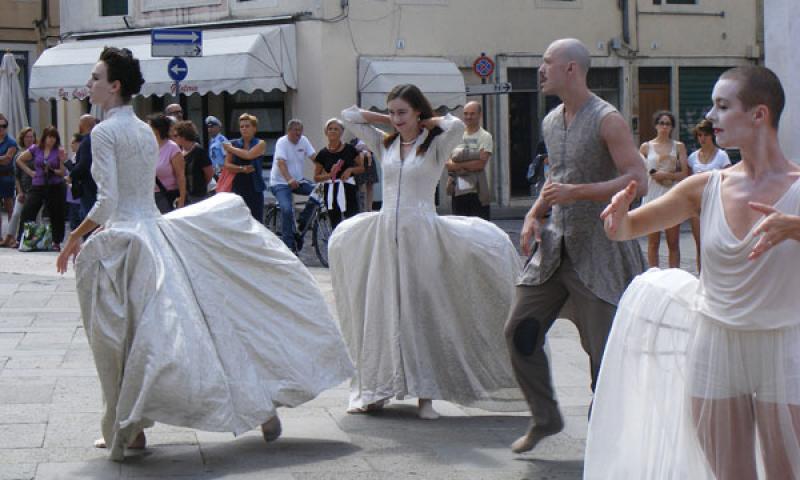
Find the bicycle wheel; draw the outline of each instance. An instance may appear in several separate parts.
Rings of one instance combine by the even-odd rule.
[[[267,206],[265,210],[264,219],[264,225],[271,231],[276,235],[280,235],[281,223],[281,214],[279,206],[276,204]]]
[[[313,243],[318,258],[324,267],[328,267],[328,243],[332,233],[332,226],[329,218],[327,212],[318,212],[313,225]]]

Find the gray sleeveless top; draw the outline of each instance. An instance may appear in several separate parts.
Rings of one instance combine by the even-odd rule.
[[[645,270],[645,262],[638,244],[635,240],[624,242],[613,242],[606,237],[599,215],[608,202],[579,201],[569,205],[558,205],[553,207],[550,220],[543,230],[541,244],[526,266],[519,282],[520,285],[539,285],[547,281],[560,266],[562,255],[568,254],[580,279],[588,289],[603,301],[616,305],[632,278]],[[549,156],[551,182],[570,184],[581,184],[605,182],[617,177],[618,173],[608,150],[600,135],[601,122],[607,115],[617,111],[612,105],[593,95],[579,110],[569,127],[565,127],[563,104],[552,110],[544,119],[542,129]]]

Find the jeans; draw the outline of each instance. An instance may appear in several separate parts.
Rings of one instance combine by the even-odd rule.
[[[89,212],[93,207],[96,201],[96,193],[87,192],[85,188],[80,198],[80,223],[84,220]]]
[[[278,184],[270,187],[271,191],[277,200],[281,211],[281,221],[282,227],[281,238],[290,250],[296,251],[295,237],[296,229],[295,224],[293,202],[293,194],[310,195],[314,189],[314,184],[306,180],[302,180],[299,184],[297,188],[293,190],[287,184]],[[299,219],[299,223],[303,226],[307,224],[317,205],[317,201],[310,197]]]

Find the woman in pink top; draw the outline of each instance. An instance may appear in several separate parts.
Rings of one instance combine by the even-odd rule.
[[[156,186],[155,191],[156,203],[162,214],[184,206],[186,202],[187,194],[185,171],[185,162],[180,148],[169,136],[172,123],[168,117],[162,114],[155,114],[148,119],[159,146],[159,159],[156,169]]]
[[[726,70],[713,88],[713,107],[707,116],[721,148],[740,148],[741,162],[731,168],[692,175],[656,200],[629,213],[628,208],[635,195],[635,184],[616,194],[602,215],[608,236],[615,240],[635,238],[699,215],[701,224],[703,268],[699,280],[679,269],[649,271],[635,279],[622,297],[605,352],[587,440],[585,478],[710,479],[800,479],[800,296],[796,295],[800,278],[800,168],[782,153],[778,140],[778,123],[786,100],[778,77],[768,68],[748,66]]]

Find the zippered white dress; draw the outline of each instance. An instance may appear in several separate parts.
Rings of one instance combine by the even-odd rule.
[[[507,234],[494,225],[479,218],[437,215],[434,204],[434,192],[449,154],[462,138],[465,125],[450,114],[441,121],[442,134],[436,137],[424,155],[416,155],[416,149],[427,137],[427,129],[420,135],[407,158],[401,160],[399,136],[387,149],[383,144],[384,133],[366,123],[358,109],[354,107],[341,113],[346,127],[382,159],[383,174],[383,205],[380,211],[358,215],[341,223],[334,232],[329,244],[329,256],[339,321],[357,371],[352,387],[350,408],[362,407],[393,397],[410,397],[447,400],[464,405],[494,410],[527,410],[512,373],[502,328],[509,311],[521,261]]]

